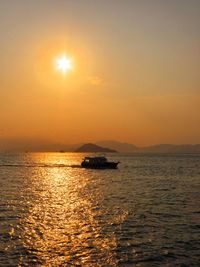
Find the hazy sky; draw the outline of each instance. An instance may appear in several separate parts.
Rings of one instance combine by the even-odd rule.
[[[0,0],[0,138],[37,138],[69,143],[95,141],[109,139],[130,142],[140,145],[146,145],[158,143],[200,143],[200,0],[194,0],[16,0]],[[64,52],[73,59],[73,70],[64,76],[54,68],[53,63],[56,56]]]

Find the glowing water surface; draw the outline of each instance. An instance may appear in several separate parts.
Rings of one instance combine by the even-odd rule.
[[[200,247],[199,239],[200,233],[200,199],[199,195],[200,183],[200,157],[196,155],[152,155],[110,154],[109,159],[122,161],[118,170],[88,170],[78,167],[84,155],[69,153],[28,153],[26,154],[0,154],[0,266],[182,266],[198,266]]]

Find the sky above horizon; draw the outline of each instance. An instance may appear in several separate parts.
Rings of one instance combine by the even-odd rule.
[[[19,0],[13,1],[1,0],[0,5],[0,116],[0,139],[19,138],[42,139],[60,143],[94,142],[100,140],[115,140],[133,143],[137,145],[149,145],[159,143],[200,143],[200,15],[200,0],[194,0],[122,0],[33,0]],[[63,52],[73,60],[73,67],[68,73],[64,74],[56,70],[53,65],[54,59]]]

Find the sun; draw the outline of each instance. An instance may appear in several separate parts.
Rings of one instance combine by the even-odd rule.
[[[70,58],[64,54],[59,56],[55,59],[55,66],[56,70],[57,70],[63,73],[63,74],[69,72],[71,69],[72,71],[72,62],[71,58]]]

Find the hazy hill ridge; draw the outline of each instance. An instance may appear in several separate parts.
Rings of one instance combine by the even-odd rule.
[[[33,139],[25,139],[27,138],[19,139],[6,139],[0,138],[0,152],[23,152],[27,151],[32,152],[56,152],[60,151],[73,152],[77,150],[84,145],[82,149],[86,152],[110,152],[133,153],[200,153],[200,144],[185,144],[181,145],[165,144],[160,144],[149,146],[143,147],[139,147],[129,143],[125,143],[111,140],[109,140],[94,142],[93,144],[89,143],[93,147],[88,148],[88,144],[78,143],[80,144],[70,144],[54,143],[50,141],[45,140]],[[100,147],[100,149],[97,148]]]
[[[102,147],[98,145],[90,143],[89,143],[82,145],[82,146],[75,150],[75,152],[104,152],[111,153],[116,152],[118,151],[108,148]]]
[[[104,141],[100,141],[95,143],[100,146],[108,147],[115,150],[119,152],[138,152],[139,149],[140,148],[132,144],[119,142],[118,141],[110,140],[106,141],[108,140]]]
[[[142,153],[200,153],[200,144],[184,144],[180,145],[168,144],[159,144],[150,146],[142,147],[138,147],[132,144],[119,142],[117,141],[109,140],[107,141],[102,141],[96,142],[96,144],[108,147],[116,150],[119,152],[123,152]]]

